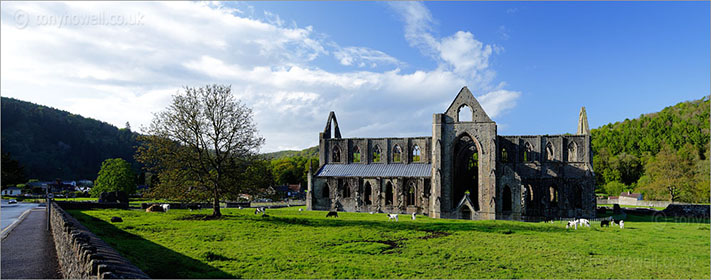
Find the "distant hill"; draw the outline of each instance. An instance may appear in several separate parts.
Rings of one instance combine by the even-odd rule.
[[[651,187],[660,186],[663,179],[673,178],[657,174],[657,179],[647,171],[652,166],[663,166],[667,168],[680,167],[675,172],[685,174],[683,182],[686,186],[674,185],[681,188],[681,202],[708,202],[709,154],[710,120],[711,103],[708,96],[697,100],[682,102],[665,108],[659,112],[642,115],[638,118],[607,124],[591,131],[593,155],[593,161],[598,191],[617,196],[622,191],[648,191],[647,199],[669,199],[670,195],[662,195],[664,191],[650,192]],[[661,152],[666,146],[667,152]],[[667,169],[663,173],[672,173]]]
[[[297,157],[303,157],[307,158],[314,157],[318,157],[319,151],[319,146],[315,146],[298,151],[296,150],[287,150],[268,153],[262,154],[268,159],[279,159]]]
[[[102,161],[108,158],[123,158],[136,166],[133,156],[136,144],[135,138],[136,134],[125,128],[121,129],[107,123],[77,115],[49,107],[2,96],[1,103],[1,147],[3,153],[7,153],[23,167],[27,178],[45,180],[64,179],[62,180],[95,179],[100,168]]]
[[[611,123],[591,131],[593,150],[595,154],[603,149],[614,155],[625,153],[640,157],[646,154],[655,155],[661,148],[663,142],[677,150],[687,143],[693,144],[701,154],[708,149],[709,135],[710,102],[708,96],[698,100],[682,102],[665,108],[659,112],[642,115],[634,120],[627,119],[621,122]]]

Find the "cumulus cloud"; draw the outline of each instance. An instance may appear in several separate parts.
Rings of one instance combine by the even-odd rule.
[[[345,137],[406,136],[430,135],[432,113],[443,111],[461,87],[473,83],[490,84],[493,75],[487,63],[493,47],[477,41],[471,32],[461,31],[443,39],[433,35],[431,13],[422,5],[398,5],[395,9],[413,16],[405,24],[405,39],[445,65],[435,69],[404,72],[400,69],[405,63],[384,52],[363,46],[340,47],[336,42],[327,41],[311,26],[288,25],[278,15],[266,12],[261,19],[256,17],[252,7],[238,8],[221,3],[195,2],[69,3],[44,3],[2,2],[0,29],[4,37],[1,43],[0,79],[3,95],[48,105],[121,126],[128,120],[134,128],[149,124],[153,113],[163,109],[183,86],[199,86],[215,83],[230,84],[236,96],[253,109],[260,132],[267,140],[263,151],[316,146],[318,132],[323,129],[329,111],[336,111]],[[500,85],[478,97],[490,116],[494,117],[513,107],[520,93],[504,90]],[[105,15],[141,18],[139,24],[49,24],[41,19],[81,15]],[[316,64],[316,59],[333,59],[347,70],[341,72],[324,70]],[[18,22],[17,14],[27,15],[27,23]],[[377,72],[374,67],[392,67]]]

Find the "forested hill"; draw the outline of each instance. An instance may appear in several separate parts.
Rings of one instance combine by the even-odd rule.
[[[303,150],[287,150],[268,153],[262,154],[268,159],[279,159],[297,157],[306,157],[304,158],[318,157],[319,149],[318,145],[313,147],[307,148]]]
[[[127,128],[120,129],[107,123],[87,118],[64,111],[11,98],[1,97],[1,117],[2,153],[9,156],[23,167],[26,178],[44,180],[53,180],[59,178],[64,180],[95,179],[103,160],[110,158],[122,158],[135,165],[133,157],[136,145],[135,138],[136,134],[132,132]]]
[[[665,108],[660,112],[642,115],[638,118],[609,124],[592,130],[592,144],[597,184],[602,192],[615,195],[624,190],[643,192],[651,199],[677,199],[689,202],[709,202],[709,169],[710,107],[709,96],[698,100],[683,102]],[[677,176],[671,174],[682,174]]]

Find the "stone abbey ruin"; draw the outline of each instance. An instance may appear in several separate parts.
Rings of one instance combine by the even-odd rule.
[[[464,86],[445,113],[434,113],[431,137],[389,138],[342,138],[335,114],[330,112],[325,130],[319,134],[319,170],[309,174],[307,208],[314,210],[332,210],[354,212],[416,213],[435,218],[536,220],[543,218],[572,217],[595,217],[595,202],[591,142],[585,109],[581,109],[578,122],[578,132],[574,135],[501,136],[497,134],[497,125],[489,117],[469,90]],[[460,111],[467,106],[471,111],[471,121],[460,120]]]

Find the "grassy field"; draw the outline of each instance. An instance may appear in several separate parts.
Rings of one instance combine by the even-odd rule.
[[[420,216],[415,222],[404,216],[397,222],[388,222],[385,214],[339,213],[340,218],[325,218],[325,211],[297,211],[297,207],[266,210],[270,217],[256,216],[251,209],[223,209],[225,217],[219,220],[202,220],[210,211],[171,210],[167,213],[150,213],[134,210],[109,210],[69,211],[79,220],[153,278],[706,278],[710,278],[709,221],[653,222],[653,218],[628,216],[623,230],[617,227],[601,228],[594,222],[592,228],[566,229],[562,223],[531,223],[507,221],[471,221],[432,219]],[[123,223],[109,223],[111,216],[123,217]]]

